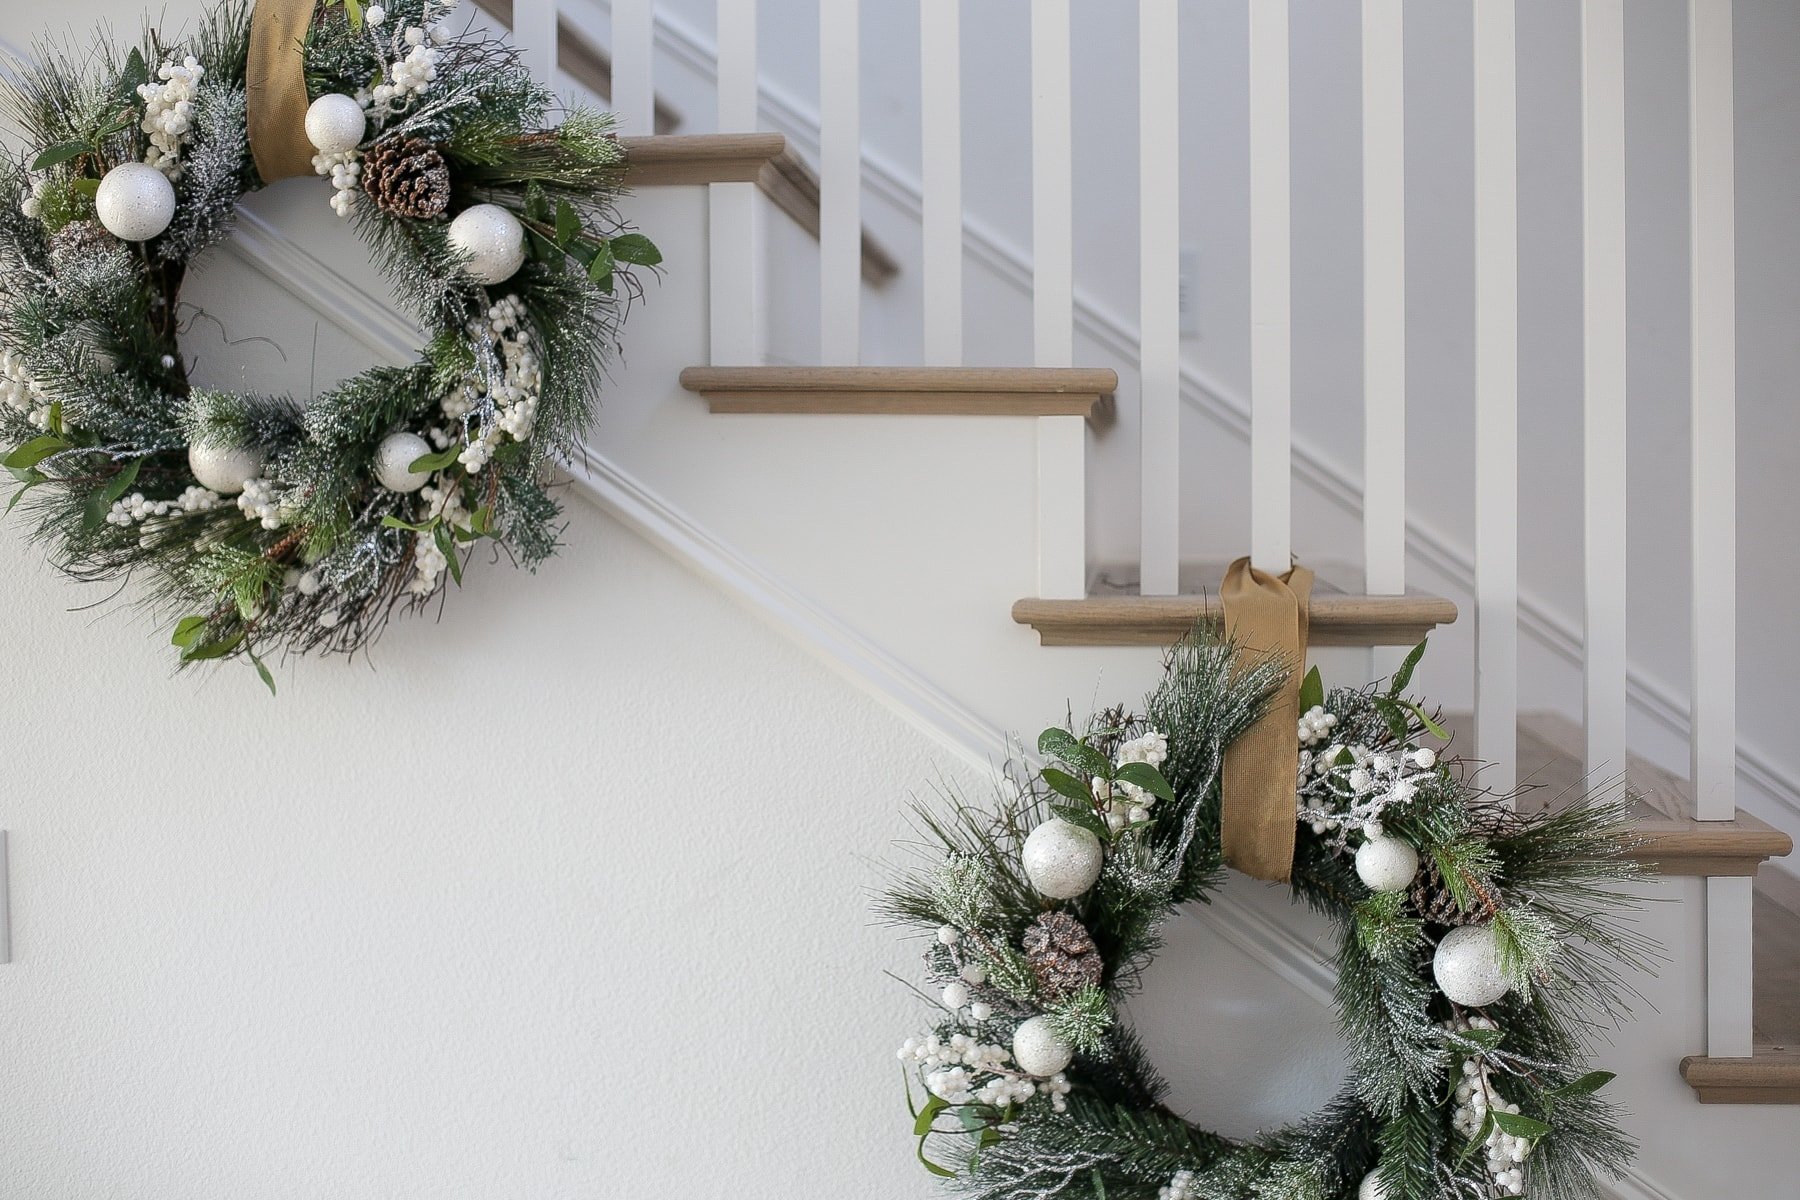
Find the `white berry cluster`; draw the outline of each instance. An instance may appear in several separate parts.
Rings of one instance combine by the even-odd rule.
[[[42,200],[50,184],[49,177],[40,175],[33,178],[30,190],[20,200],[20,211],[25,217],[35,220],[42,216]]]
[[[1182,1170],[1175,1173],[1168,1184],[1158,1190],[1158,1200],[1198,1200],[1199,1194],[1197,1177],[1193,1171]]]
[[[1310,748],[1328,740],[1331,731],[1338,723],[1338,718],[1321,706],[1315,706],[1300,716],[1298,723],[1298,734],[1300,746],[1304,748]]]
[[[329,203],[340,218],[348,219],[361,186],[362,167],[357,149],[335,153],[320,153],[313,156],[312,163],[315,174],[322,176],[329,176],[334,190]]]
[[[1090,781],[1094,797],[1103,809],[1108,827],[1116,832],[1129,826],[1149,820],[1149,810],[1158,797],[1134,784],[1122,781],[1112,782],[1097,777]],[[1168,758],[1167,736],[1160,732],[1153,730],[1122,744],[1115,755],[1115,765],[1139,762],[1159,768]]]
[[[396,57],[386,65],[382,82],[375,86],[371,97],[376,115],[383,121],[412,103],[413,99],[427,93],[436,81],[442,53],[439,48],[450,40],[451,32],[444,23],[436,23],[428,27],[420,25],[405,26],[399,31],[388,51]],[[386,11],[377,5],[366,10],[365,21],[373,30],[386,22]],[[427,3],[423,16],[429,17],[432,6]]]
[[[1460,1079],[1454,1092],[1453,1128],[1467,1139],[1474,1138],[1486,1123],[1490,1110],[1516,1114],[1520,1111],[1518,1104],[1507,1102],[1494,1090],[1484,1055],[1475,1055],[1463,1060]],[[1494,1124],[1485,1141],[1485,1166],[1498,1196],[1518,1196],[1524,1193],[1524,1163],[1533,1149],[1528,1139],[1508,1134]],[[1446,1023],[1445,1028],[1457,1031],[1482,1030],[1491,1031],[1498,1027],[1488,1018],[1477,1017],[1469,1020]]]
[[[472,516],[463,501],[461,487],[440,473],[421,489],[420,495],[426,502],[425,521],[440,517],[443,524],[453,530],[471,528]],[[439,546],[434,533],[421,531],[414,536],[414,556],[415,574],[407,588],[411,594],[424,596],[433,594],[449,565],[447,557]]]
[[[1436,754],[1428,748],[1409,747],[1402,751],[1374,751],[1362,744],[1345,745],[1333,742],[1320,749],[1302,748],[1299,757],[1297,784],[1297,808],[1299,819],[1308,822],[1316,835],[1335,831],[1340,847],[1351,832],[1359,831],[1371,837],[1378,836],[1380,818],[1388,806],[1411,801],[1421,780],[1436,766]]]
[[[247,481],[237,498],[237,505],[247,519],[259,523],[266,530],[277,530],[292,516],[292,512],[283,505],[284,494],[276,483],[270,480],[258,478]]]
[[[478,345],[492,348],[482,356],[486,360],[440,403],[445,416],[464,425],[466,443],[458,461],[471,475],[483,469],[503,440],[526,441],[534,429],[543,380],[541,363],[526,322],[524,304],[515,296],[506,296],[490,307],[484,317],[470,321],[467,332]]]
[[[10,350],[0,351],[0,402],[25,415],[32,424],[41,429],[47,429],[49,424],[50,402],[30,376],[21,357]]]
[[[897,1058],[920,1069],[926,1089],[950,1105],[980,1104],[1003,1108],[1025,1104],[1040,1095],[1048,1097],[1057,1113],[1065,1110],[1070,1084],[1062,1074],[1041,1080],[1023,1074],[1011,1065],[1010,1051],[1003,1045],[984,1042],[977,1036],[959,1032],[944,1038],[933,1032],[921,1038],[908,1038],[897,1051]]]
[[[150,501],[141,493],[135,493],[114,502],[106,517],[108,523],[121,527],[128,527],[154,518],[205,511],[218,507],[224,500],[219,494],[199,486],[190,486],[173,500]]]
[[[150,144],[143,160],[172,179],[178,178],[182,168],[180,157],[183,146],[191,139],[196,98],[205,70],[194,56],[188,56],[178,63],[172,59],[158,67],[158,81],[140,85],[136,90],[144,102],[144,115],[140,125]]]

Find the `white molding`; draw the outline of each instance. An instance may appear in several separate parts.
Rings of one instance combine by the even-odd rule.
[[[1445,531],[1409,513],[1405,524],[1409,557],[1473,595],[1474,554]],[[1294,473],[1320,497],[1349,515],[1361,517],[1362,482],[1300,435],[1292,439]],[[1519,631],[1578,670],[1584,660],[1579,622],[1525,588],[1518,596]],[[965,245],[968,255],[1025,297],[1032,294],[1031,255],[986,224],[965,214]],[[769,128],[784,135],[797,152],[816,160],[818,151],[816,109],[766,78],[761,85],[760,115]],[[1228,433],[1249,443],[1249,403],[1197,367],[1183,363],[1182,400],[1204,411]],[[1121,362],[1135,361],[1139,334],[1127,320],[1076,288],[1075,318],[1078,331]],[[1638,669],[1630,672],[1627,693],[1633,706],[1680,739],[1689,737],[1688,701],[1675,687]],[[1800,820],[1800,791],[1768,753],[1739,738],[1737,768],[1743,779]],[[874,195],[917,220],[921,203],[919,182],[910,171],[864,147],[864,184]],[[705,35],[678,17],[659,10],[657,34],[658,51],[705,77],[714,71],[715,51]]]

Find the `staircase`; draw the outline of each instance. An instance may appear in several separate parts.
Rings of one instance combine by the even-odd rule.
[[[1070,9],[1066,0],[1034,0],[1030,13],[1032,185],[1031,362],[966,366],[981,320],[965,312],[958,3],[923,0],[921,252],[896,260],[866,223],[857,5],[821,9],[818,168],[762,124],[753,3],[720,4],[713,61],[690,52],[700,36],[645,0],[611,0],[609,26],[593,5],[481,0],[569,88],[608,96],[625,113],[636,188],[631,214],[669,250],[670,271],[633,322],[622,379],[609,395],[591,460],[570,470],[603,504],[745,595],[907,716],[973,757],[995,757],[994,732],[1059,719],[1064,697],[1135,696],[1155,677],[1162,648],[1200,621],[1215,621],[1222,562],[1195,557],[1182,527],[1182,362],[1173,245],[1178,245],[1175,2],[1141,0],[1141,328],[1128,356],[1088,354],[1074,321]],[[1634,1082],[1654,1113],[1682,1112],[1666,1085],[1684,1080],[1686,1105],[1800,1104],[1800,885],[1767,863],[1790,854],[1793,839],[1735,804],[1734,527],[1731,433],[1733,328],[1696,301],[1693,414],[1694,641],[1692,771],[1683,778],[1626,749],[1623,217],[1623,16],[1617,5],[1592,4],[1584,54],[1586,288],[1584,720],[1521,709],[1519,499],[1518,355],[1515,122],[1510,4],[1478,4],[1475,38],[1477,432],[1473,711],[1453,718],[1458,747],[1484,760],[1497,791],[1528,784],[1533,804],[1624,774],[1640,800],[1638,856],[1658,873],[1650,894],[1677,904],[1671,976],[1646,987],[1658,1003],[1695,1010],[1683,1033],[1652,1049],[1662,1078]],[[1361,562],[1322,569],[1312,609],[1313,642],[1335,678],[1379,675],[1400,648],[1459,621],[1458,602],[1407,579],[1405,226],[1392,181],[1404,174],[1404,90],[1368,83],[1364,96],[1365,378]],[[1262,568],[1284,570],[1293,555],[1287,113],[1289,29],[1256,6],[1249,24],[1251,293],[1247,551]],[[1732,139],[1730,4],[1694,0],[1694,295],[1731,293],[1731,170],[1716,157]],[[650,86],[651,62],[715,77],[719,134],[653,135],[686,119]],[[863,363],[877,287],[917,298],[919,335],[910,362]],[[1136,559],[1114,562],[1091,538],[1097,496],[1136,492]],[[1367,3],[1361,64],[1367,79],[1399,78],[1399,5]],[[771,361],[766,323],[771,311],[821,331],[815,364]],[[1683,1118],[1693,1131],[1751,1139],[1751,1127]]]

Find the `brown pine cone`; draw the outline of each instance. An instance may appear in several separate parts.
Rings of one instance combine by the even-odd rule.
[[[1428,923],[1446,926],[1460,926],[1479,923],[1483,919],[1484,913],[1463,911],[1446,885],[1434,858],[1427,856],[1412,890],[1411,899],[1420,916]]]
[[[1089,984],[1099,984],[1105,966],[1089,933],[1076,918],[1062,912],[1051,912],[1041,915],[1024,933],[1022,941],[1026,957],[1032,968],[1045,999],[1052,1002],[1077,992]]]
[[[364,157],[361,177],[364,189],[380,209],[398,216],[416,219],[434,219],[444,215],[450,200],[450,180],[448,166],[441,151],[423,139],[407,138],[377,144]]]

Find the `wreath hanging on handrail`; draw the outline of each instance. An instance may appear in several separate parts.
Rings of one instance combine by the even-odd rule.
[[[171,634],[184,663],[247,655],[273,687],[263,656],[272,651],[354,652],[379,634],[392,614],[438,598],[483,543],[531,568],[556,552],[559,508],[547,486],[550,462],[574,453],[642,269],[661,261],[655,246],[616,215],[625,167],[607,115],[567,111],[508,46],[480,32],[451,30],[448,1],[224,0],[186,37],[168,39],[151,27],[129,51],[105,41],[79,52],[47,46],[0,83],[4,114],[25,142],[24,157],[0,170],[0,265],[10,282],[0,304],[0,460],[20,485],[10,498],[62,569],[79,580],[143,580],[145,601],[179,619]],[[183,275],[198,256],[228,236],[241,195],[299,173],[329,178],[332,200],[430,339],[417,363],[367,370],[302,405],[290,398],[191,387],[177,339],[192,315],[179,299]]]
[[[1625,972],[1649,966],[1657,951],[1626,919],[1630,798],[1589,798],[1529,815],[1479,790],[1456,763],[1440,762],[1432,744],[1442,727],[1405,693],[1423,644],[1384,688],[1325,690],[1315,669],[1286,703],[1299,734],[1291,893],[1338,924],[1336,1000],[1352,1073],[1341,1093],[1315,1116],[1243,1142],[1199,1128],[1162,1103],[1163,1085],[1119,1005],[1154,958],[1161,922],[1222,883],[1221,783],[1227,751],[1294,686],[1283,663],[1198,633],[1171,651],[1165,677],[1139,716],[1114,708],[1080,730],[1051,728],[1037,741],[1044,768],[1021,777],[994,808],[959,802],[917,810],[926,870],[904,876],[883,897],[884,915],[923,931],[934,1021],[901,1047],[921,1162],[962,1194],[984,1200],[1092,1197],[1098,1200],[1491,1200],[1522,1195],[1552,1200],[1599,1197],[1599,1177],[1619,1174],[1633,1150],[1600,1090],[1613,1076],[1584,1064],[1583,1035],[1619,1020],[1632,993]]]

